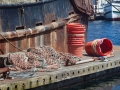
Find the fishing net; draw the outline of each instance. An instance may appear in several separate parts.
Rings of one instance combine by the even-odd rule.
[[[11,71],[22,71],[30,69],[34,69],[36,71],[46,72],[47,71],[54,71],[60,68],[62,68],[62,66],[71,65],[77,64],[75,63],[78,61],[80,61],[80,58],[69,53],[64,53],[60,52],[60,53],[56,51],[51,47],[47,46],[42,46],[38,47],[33,47],[28,49],[27,52],[23,52],[11,53],[8,55],[8,62],[12,64],[14,66],[10,67],[9,67]]]

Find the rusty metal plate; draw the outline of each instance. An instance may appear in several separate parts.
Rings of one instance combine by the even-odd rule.
[[[0,55],[5,54],[6,53],[6,49],[9,49],[7,48],[9,47],[6,48],[6,41],[2,41],[4,40],[0,41],[1,42],[0,45]]]
[[[17,39],[11,39],[13,40],[8,40],[14,45],[9,44],[9,52],[11,52],[12,53],[16,51],[16,49],[13,45],[17,46],[16,45],[16,43]]]
[[[45,32],[44,33],[44,45],[49,46],[51,45],[50,36],[51,31],[47,31]]]
[[[51,22],[56,20],[56,17],[54,13],[48,13],[50,14],[45,14],[45,24],[48,24],[53,23]],[[52,5],[52,4],[51,3],[51,5]],[[44,8],[45,8],[45,7],[44,6]]]
[[[31,47],[35,47],[35,36],[37,35],[31,35],[33,36],[28,36],[28,42],[30,46]]]

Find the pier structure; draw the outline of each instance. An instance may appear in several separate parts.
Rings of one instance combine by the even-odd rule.
[[[83,63],[76,65],[63,67],[60,69],[55,71],[49,72],[35,72],[33,76],[29,77],[25,77],[23,78],[17,77],[14,79],[13,80],[7,79],[3,81],[0,81],[0,89],[3,90],[26,90],[24,89],[37,90],[41,89],[44,90],[51,89],[55,89],[70,85],[76,83],[80,83],[87,82],[91,80],[95,79],[109,75],[117,73],[120,71],[120,58],[119,54],[120,52],[120,48],[119,46],[115,46],[114,48],[114,52],[115,56],[110,58],[106,58],[109,60],[106,62],[99,60],[94,61],[85,63]],[[84,51],[84,55],[81,59],[82,61],[92,59],[92,57],[88,56],[87,55]],[[10,72],[13,73],[15,72]]]

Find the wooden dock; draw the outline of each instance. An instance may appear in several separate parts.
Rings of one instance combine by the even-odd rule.
[[[61,86],[65,86],[78,82],[82,82],[97,78],[98,77],[104,76],[110,74],[112,74],[116,72],[120,71],[120,57],[119,52],[120,54],[120,47],[115,45],[114,50],[115,57],[108,58],[108,61],[106,62],[99,60],[91,62],[75,65],[71,66],[63,67],[60,69],[56,71],[50,72],[35,72],[33,76],[29,77],[19,78],[12,79],[14,80],[7,79],[3,81],[0,81],[0,90],[23,90],[27,89],[40,90],[47,90],[49,87],[49,90],[51,89],[60,88]],[[82,59],[83,60],[91,59],[92,57],[86,55],[88,54],[84,53],[84,55]],[[59,86],[56,84],[60,84]],[[11,73],[13,73],[12,71]],[[47,84],[47,88],[46,86]],[[44,85],[44,89],[43,88]],[[63,82],[65,83],[62,83]]]

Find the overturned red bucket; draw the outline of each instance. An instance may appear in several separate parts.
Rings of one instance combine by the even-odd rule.
[[[89,42],[85,45],[85,50],[88,55],[97,56],[105,56],[110,55],[113,51],[113,46],[112,41],[106,38],[101,38],[103,39],[97,39],[93,41]]]

